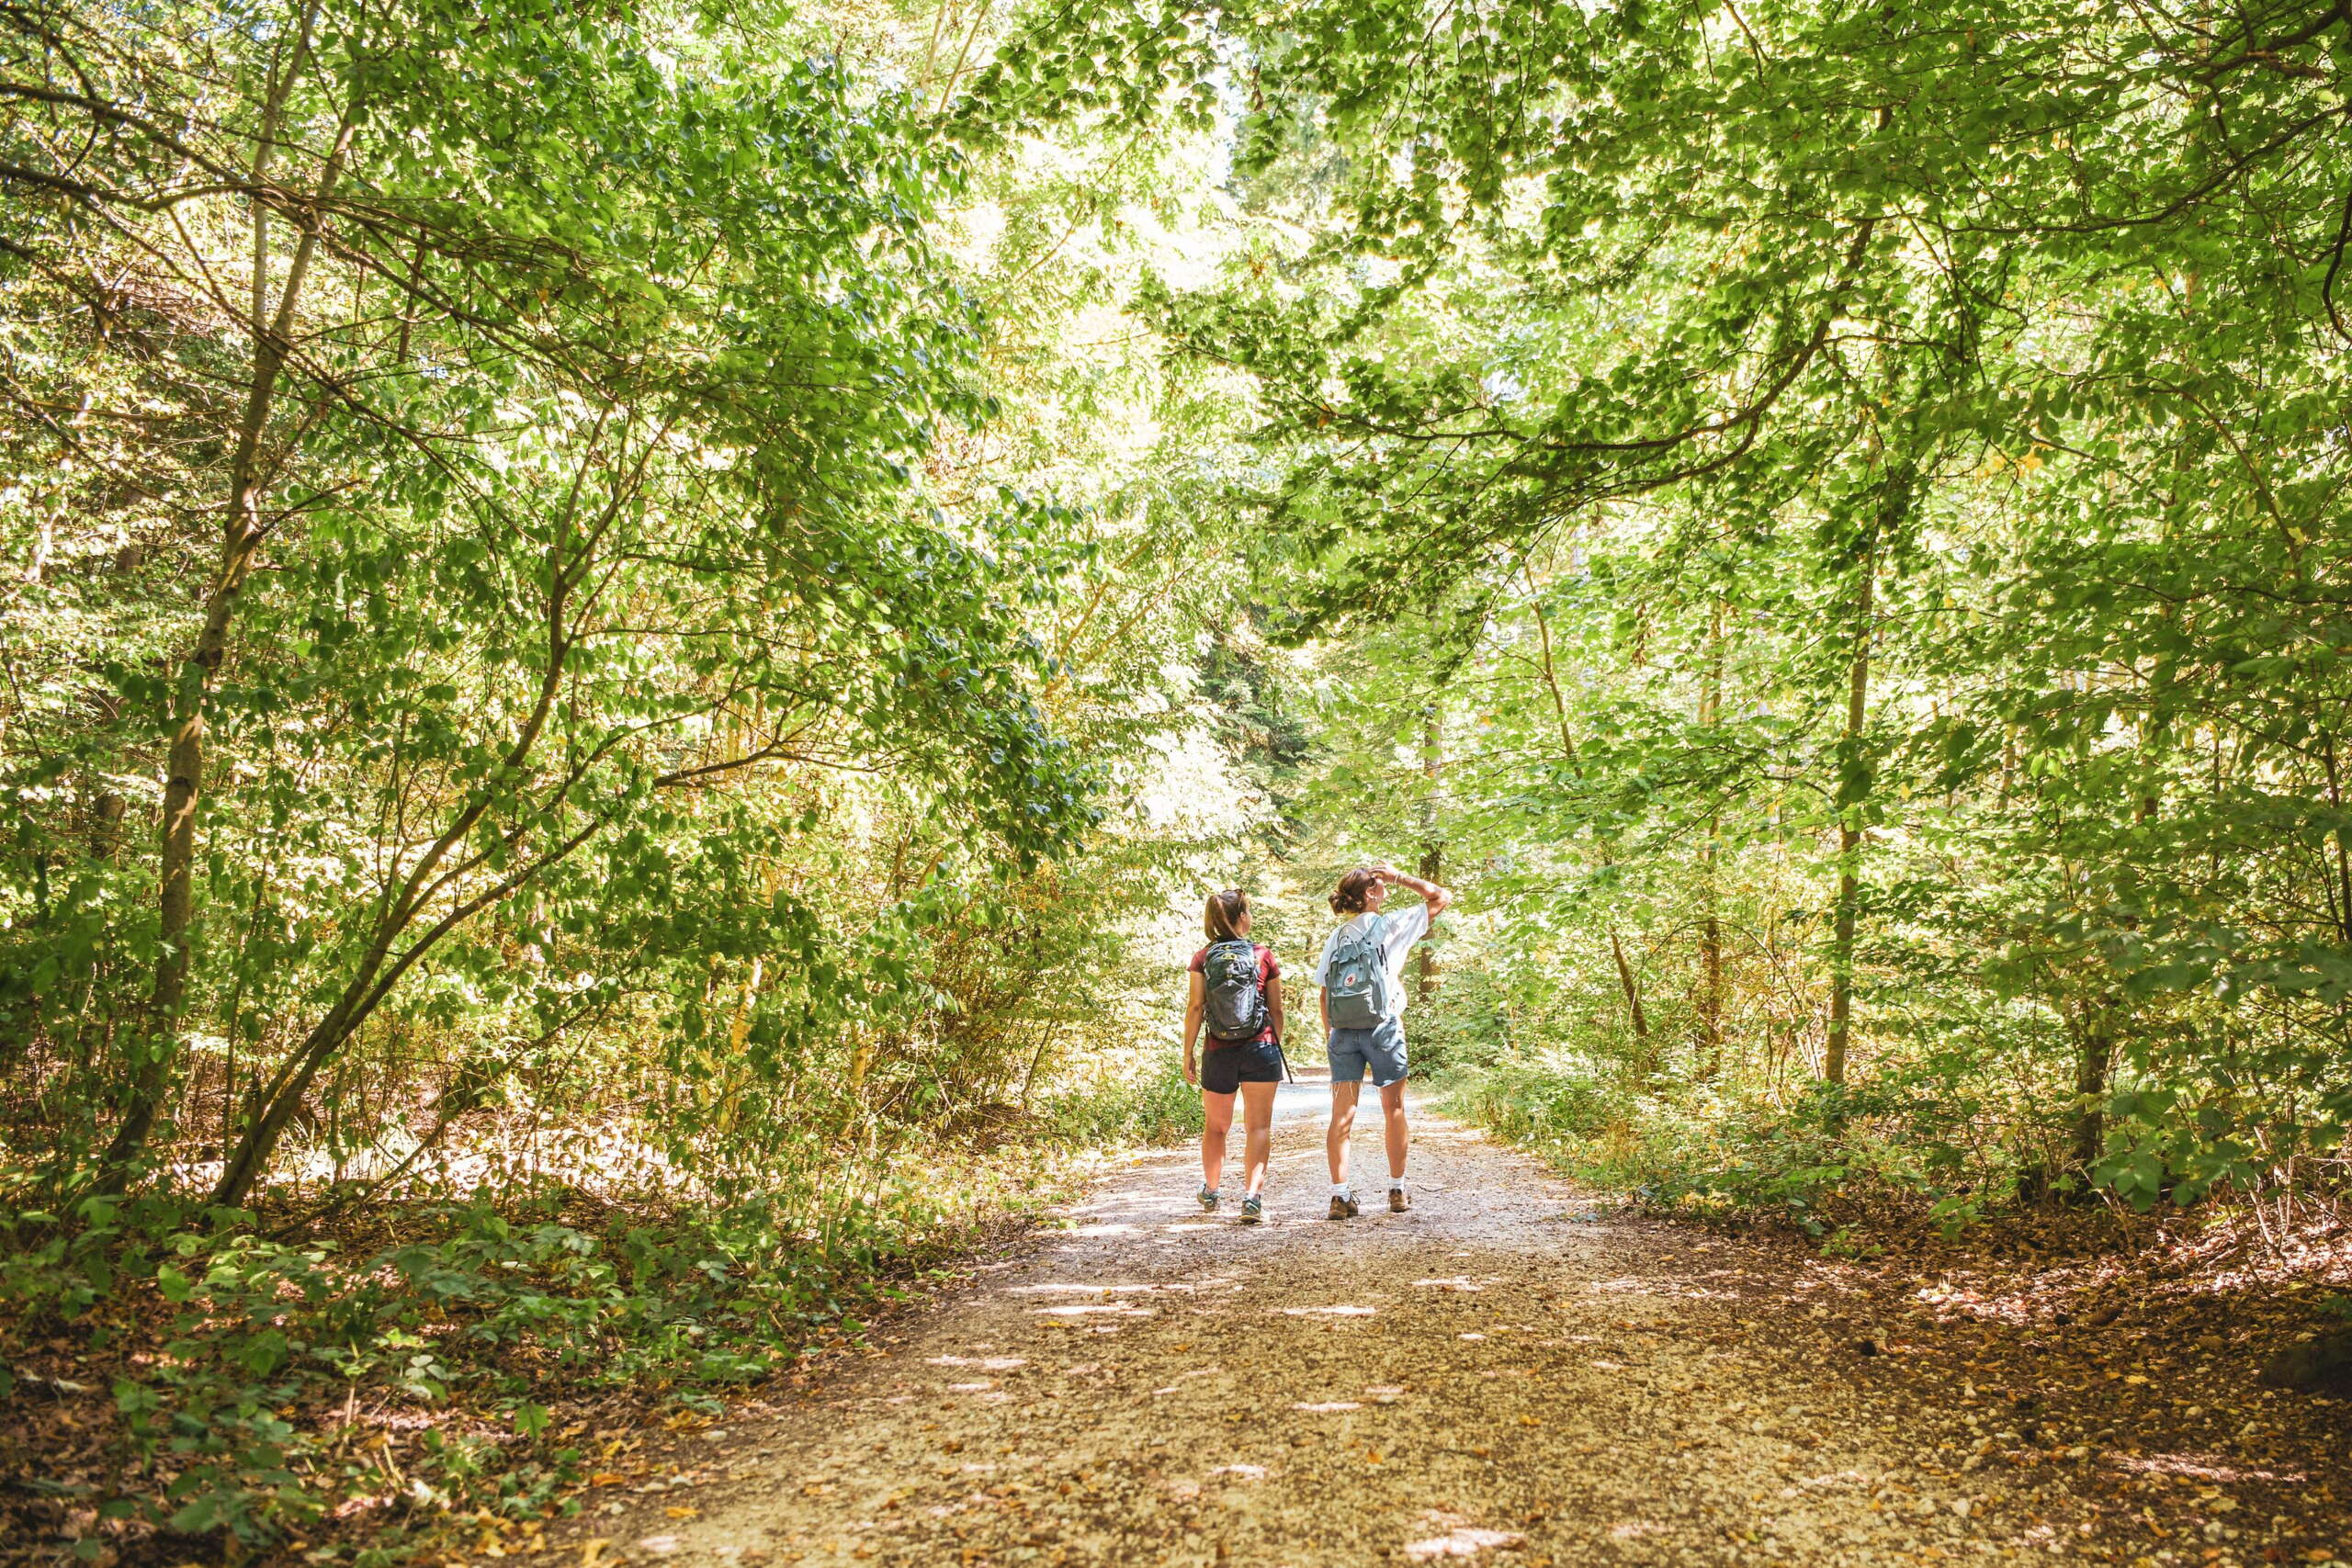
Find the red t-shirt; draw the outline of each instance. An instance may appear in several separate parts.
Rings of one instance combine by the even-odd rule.
[[[1280,977],[1279,964],[1272,949],[1262,944],[1253,944],[1259,959],[1261,989],[1271,998],[1272,983]],[[1268,1023],[1254,1042],[1221,1040],[1204,1030],[1203,1037],[1208,1048],[1241,1043],[1270,1042],[1275,1038],[1270,999]],[[1190,972],[1204,974],[1206,947],[1193,953],[1189,965]]]

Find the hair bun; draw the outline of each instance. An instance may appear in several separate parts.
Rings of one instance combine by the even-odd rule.
[[[1381,883],[1382,874],[1372,866],[1358,866],[1342,876],[1329,900],[1333,914],[1349,915],[1364,912],[1367,907],[1366,897],[1370,889]]]

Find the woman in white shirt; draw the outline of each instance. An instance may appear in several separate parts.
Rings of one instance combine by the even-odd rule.
[[[1332,1185],[1329,1218],[1340,1221],[1361,1213],[1349,1181],[1350,1142],[1362,1080],[1368,1075],[1380,1093],[1389,1177],[1389,1208],[1398,1213],[1411,1208],[1405,1178],[1409,1135],[1403,1094],[1408,1062],[1401,1019],[1407,999],[1402,974],[1407,955],[1453,900],[1449,890],[1382,863],[1346,873],[1329,902],[1342,922],[1328,938],[1313,974],[1331,1066],[1332,1108],[1326,1145]],[[1390,886],[1402,885],[1419,896],[1420,902],[1391,914],[1383,909]]]

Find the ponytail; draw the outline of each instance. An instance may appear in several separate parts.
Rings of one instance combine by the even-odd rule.
[[[1213,893],[1206,901],[1204,917],[1204,931],[1211,942],[1242,940],[1238,925],[1250,914],[1247,896],[1237,888]]]

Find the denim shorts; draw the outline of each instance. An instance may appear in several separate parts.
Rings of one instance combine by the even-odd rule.
[[[1399,1019],[1387,1019],[1370,1029],[1334,1029],[1329,1032],[1328,1051],[1333,1084],[1360,1082],[1368,1071],[1374,1087],[1386,1087],[1402,1081],[1408,1074],[1407,1045]]]

